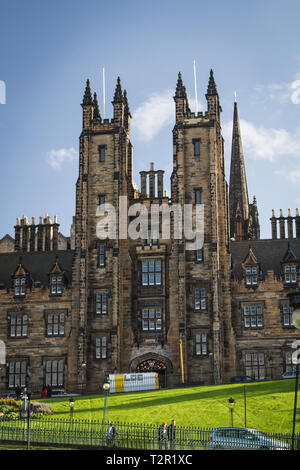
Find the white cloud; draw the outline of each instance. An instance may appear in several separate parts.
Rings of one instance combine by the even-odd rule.
[[[272,83],[265,85],[258,85],[254,88],[258,93],[263,94],[267,97],[278,102],[282,103],[286,103],[291,102],[294,104],[300,104],[300,80],[297,79],[291,82]]]
[[[133,131],[136,135],[136,138],[143,141],[150,141],[154,136],[158,134],[161,129],[175,122],[175,104],[173,98],[174,94],[174,90],[169,89],[161,92],[157,92],[153,93],[134,111],[132,121],[132,127]],[[195,109],[195,99],[189,99],[189,105],[192,110]],[[203,110],[203,105],[198,102],[198,111]]]
[[[175,113],[173,96],[175,91],[171,90],[166,90],[164,91],[151,94],[144,103],[143,103],[133,112],[132,124],[133,132],[135,132],[138,139],[144,141],[149,141],[165,126],[173,122]]]
[[[73,147],[66,149],[67,148],[56,149],[58,150],[53,149],[47,152],[46,157],[46,159],[49,165],[55,170],[60,171],[65,163],[71,162],[75,161],[78,157],[78,153]]]
[[[243,149],[248,158],[254,158],[273,162],[278,160],[282,157],[288,156],[298,158],[299,160],[300,152],[300,127],[293,133],[289,132],[285,129],[281,128],[278,129],[274,128],[257,127],[253,124],[245,120],[240,120],[241,133],[242,139]],[[232,130],[232,121],[223,126],[223,132],[226,142],[231,142]]]

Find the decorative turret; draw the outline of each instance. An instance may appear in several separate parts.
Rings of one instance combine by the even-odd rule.
[[[219,103],[219,98],[215,81],[213,71],[211,68],[210,73],[209,81],[206,96],[208,108],[208,115],[213,119],[217,119],[218,122],[220,122],[220,113],[222,109]]]
[[[112,102],[114,111],[114,116],[113,118],[114,122],[118,123],[123,126],[124,120],[124,112],[125,104],[124,97],[122,91],[120,77],[117,78],[117,83],[115,91],[114,98]]]
[[[83,130],[87,129],[89,127],[93,117],[93,108],[94,104],[92,98],[91,90],[90,87],[90,83],[89,79],[87,79],[85,91],[82,103],[81,105],[83,109]]]
[[[127,96],[127,92],[125,89],[123,94],[124,106],[124,121],[125,127],[129,129],[130,125],[130,120],[132,117],[131,115],[129,106]]]
[[[174,100],[176,104],[176,122],[183,122],[184,120],[185,119],[189,117],[190,113],[187,95],[185,86],[183,85],[181,73],[179,71]]]
[[[101,123],[101,118],[99,108],[97,97],[97,93],[95,91],[94,96],[93,105],[94,109],[93,114],[93,122],[96,123]]]

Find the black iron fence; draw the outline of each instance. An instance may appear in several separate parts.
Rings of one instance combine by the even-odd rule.
[[[285,434],[273,434],[236,428],[222,428],[214,429],[178,426],[170,432],[162,433],[161,426],[154,424],[128,423],[115,422],[103,424],[99,421],[95,421],[71,419],[62,419],[41,417],[36,419],[31,418],[29,424],[26,419],[0,419],[0,441],[19,442],[25,443],[30,439],[31,444],[40,445],[74,447],[82,447],[108,449],[161,450],[194,450],[237,449],[254,450],[258,449],[281,450],[300,449],[300,435],[293,436]]]

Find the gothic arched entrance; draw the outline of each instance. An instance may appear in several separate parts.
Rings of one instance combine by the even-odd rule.
[[[131,364],[130,368],[132,372],[138,372],[142,373],[149,372],[154,372],[158,373],[159,388],[164,388],[167,386],[168,376],[172,371],[173,369],[171,361],[166,357],[153,353],[149,353],[134,359]]]

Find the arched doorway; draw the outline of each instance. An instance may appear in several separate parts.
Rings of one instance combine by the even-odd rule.
[[[130,368],[132,372],[154,372],[158,373],[159,388],[163,388],[167,387],[168,381],[168,376],[172,371],[173,369],[171,361],[167,358],[154,353],[149,353],[134,359],[131,364]]]

